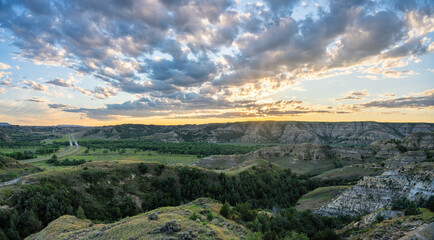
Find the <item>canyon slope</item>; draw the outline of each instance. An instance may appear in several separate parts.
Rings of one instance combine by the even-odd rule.
[[[229,142],[236,143],[262,143],[297,144],[305,143],[320,144],[369,144],[378,140],[393,139],[401,139],[413,133],[422,132],[430,132],[434,131],[434,124],[430,123],[391,123],[369,122],[283,122],[266,121],[262,122],[245,122],[223,123],[196,125],[182,125],[172,126],[127,124],[114,126],[106,126],[98,128],[94,128],[87,131],[84,136],[101,138],[116,139],[136,138],[137,139],[166,141],[171,142],[206,142],[225,143]]]

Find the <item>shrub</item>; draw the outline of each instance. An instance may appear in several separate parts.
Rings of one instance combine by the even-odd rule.
[[[414,202],[410,202],[409,206],[405,209],[404,214],[404,215],[408,216],[409,215],[417,215],[421,213],[420,209],[419,208]]]
[[[378,222],[382,222],[384,220],[384,216],[380,215],[382,214],[377,214],[375,219],[377,223]]]
[[[148,168],[147,165],[143,164],[145,163],[140,163],[138,167],[139,172],[143,174],[148,172]]]
[[[256,217],[256,215],[255,213],[251,208],[250,204],[248,202],[244,203],[238,203],[235,208],[235,209],[240,215],[241,219],[247,222],[249,221],[253,221]]]
[[[173,220],[173,221],[166,222],[163,226],[156,229],[155,232],[156,233],[163,233],[172,234],[181,230],[181,225],[177,222]]]
[[[79,219],[86,219],[86,216],[84,211],[82,207],[80,205],[77,210],[77,213],[76,214]]]
[[[430,196],[429,198],[425,200],[422,206],[422,207],[427,208],[431,211],[434,212],[434,196]]]
[[[262,234],[260,232],[256,232],[254,233],[250,233],[246,235],[246,240],[261,240],[262,238]]]
[[[294,232],[296,231],[291,231],[289,235],[284,238],[283,240],[309,240],[309,239],[306,234],[300,233]]]
[[[401,210],[405,209],[409,206],[410,202],[409,200],[403,197],[404,198],[401,198],[397,199],[392,202],[392,210]]]
[[[156,165],[154,168],[154,172],[155,170],[156,175],[159,175],[157,176],[161,175],[162,172],[165,167],[165,165],[163,164],[158,164],[160,165]]]
[[[151,220],[158,220],[158,218],[159,218],[157,213],[153,212],[148,214],[148,219]]]
[[[258,218],[255,218],[255,220],[247,223],[247,228],[254,232],[258,232],[262,231],[262,225],[259,221]]]
[[[214,215],[210,212],[206,215],[208,216],[206,216],[208,221],[212,221],[214,219]]]
[[[190,218],[188,219],[195,221],[198,219],[200,220],[201,219],[200,216],[195,213],[194,213],[188,217]]]
[[[339,239],[339,237],[334,231],[330,229],[326,229],[318,232],[314,235],[313,240],[330,240]]]
[[[220,213],[223,217],[228,218],[230,217],[230,207],[228,203],[226,201],[225,204],[221,207],[220,212]]]

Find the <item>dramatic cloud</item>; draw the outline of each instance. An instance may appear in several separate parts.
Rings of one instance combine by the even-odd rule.
[[[10,80],[0,80],[0,85],[9,86],[7,87],[12,87],[13,85]]]
[[[399,108],[422,109],[434,109],[434,89],[431,89],[419,94],[421,96],[413,96],[396,98],[385,100],[377,100],[365,103],[360,105],[360,107],[365,108]]]
[[[35,81],[27,80],[23,81],[23,82],[26,86],[22,88],[29,89],[31,89],[37,91],[41,91],[43,92],[48,90],[48,87],[45,85],[36,83]]]
[[[65,104],[48,104],[48,107],[54,109],[74,109],[75,107]]]
[[[61,87],[68,88],[78,91],[86,95],[90,95],[93,94],[93,96],[99,99],[104,99],[113,96],[117,94],[117,90],[115,88],[111,87],[107,87],[97,86],[93,91],[85,89],[84,89],[73,84],[71,80],[67,80],[59,78],[57,78],[49,81],[46,83]]]
[[[92,92],[96,98],[102,99],[107,98],[113,96],[117,94],[117,90],[111,87],[105,87],[97,86]]]
[[[364,98],[365,96],[369,96],[369,95],[368,91],[364,90],[358,91],[354,91],[354,90],[347,93],[345,93],[343,98],[334,99],[336,100],[334,101],[347,100],[360,100]]]
[[[318,3],[295,0],[264,0],[253,3],[230,0],[130,0],[126,1],[110,0],[65,1],[61,0],[32,1],[22,0],[10,1],[0,0],[0,28],[12,37],[8,40],[19,50],[14,52],[14,59],[32,62],[39,65],[52,65],[70,69],[91,83],[77,81],[60,77],[46,82],[55,89],[60,88],[81,92],[93,100],[110,98],[116,95],[125,97],[117,103],[106,104],[103,108],[83,108],[63,107],[51,104],[48,108],[83,113],[89,117],[101,119],[110,116],[129,116],[136,117],[185,115],[197,111],[221,111],[214,115],[223,117],[240,116],[280,116],[308,113],[342,113],[337,109],[312,107],[307,100],[298,107],[292,103],[269,98],[284,90],[302,90],[304,81],[332,78],[355,73],[357,80],[368,79],[374,80],[411,78],[418,75],[417,69],[401,69],[434,52],[434,43],[427,35],[434,32],[434,5],[429,1],[404,1],[330,0]],[[361,100],[368,95],[367,90],[346,93],[334,101]],[[24,81],[25,88],[47,92],[48,86],[31,81]],[[19,82],[6,78],[12,73],[0,72],[0,85],[11,87]],[[406,99],[396,98],[392,106],[398,101],[405,108],[412,105]],[[383,104],[379,99],[361,106],[365,108]],[[0,70],[17,71],[9,65],[0,62]]]
[[[73,87],[73,83],[72,85],[71,81],[65,80],[60,78],[56,78],[56,79],[48,81],[47,83],[50,84],[62,87]]]
[[[23,101],[34,102],[40,103],[41,102],[45,102],[45,100],[43,99],[38,98],[34,97],[34,98],[27,99],[23,99]]]
[[[108,104],[103,108],[91,109],[87,108],[67,109],[63,111],[70,112],[84,113],[90,118],[102,120],[109,119],[114,119],[119,116],[141,117],[160,116],[165,116],[176,119],[201,118],[226,118],[249,117],[261,118],[273,116],[280,116],[299,115],[317,113],[325,113],[334,114],[349,113],[349,112],[329,107],[317,106],[313,106],[297,100],[268,102],[244,101],[231,102],[227,101],[217,101],[211,98],[204,98],[199,95],[193,94],[188,95],[173,97],[173,99],[166,99],[163,101],[157,98],[143,98],[136,101],[130,101],[119,104]]]
[[[12,73],[8,72],[0,71],[0,85],[8,86],[9,87],[13,87],[14,85],[12,83],[12,79],[8,76]]]
[[[7,64],[0,62],[0,70],[6,70],[11,68],[11,66]]]
[[[392,93],[385,93],[383,94],[379,94],[379,96],[384,97],[395,97],[396,95]]]

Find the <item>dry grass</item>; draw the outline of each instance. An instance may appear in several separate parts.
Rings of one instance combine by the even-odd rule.
[[[332,200],[335,197],[347,189],[352,186],[333,186],[329,187],[321,187],[314,190],[304,195],[299,199],[295,208],[299,211],[301,211],[309,209],[315,209],[320,207],[326,204]]]
[[[201,198],[187,204],[176,207],[164,207],[142,214],[133,217],[129,217],[114,223],[93,225],[91,221],[78,219],[72,216],[63,216],[49,224],[45,229],[38,233],[32,235],[26,238],[30,240],[55,239],[151,239],[159,239],[172,236],[176,237],[179,233],[188,231],[188,228],[196,234],[198,239],[240,239],[245,236],[248,232],[244,227],[222,217],[218,212],[221,206],[221,204],[211,199],[205,198]],[[176,221],[180,227],[179,231],[171,234],[167,233],[156,233],[156,229],[163,226],[170,221]],[[158,220],[149,220],[148,215],[150,212],[158,214]],[[188,218],[193,214],[200,216],[201,220],[197,222]],[[206,217],[207,212],[211,212],[215,216],[212,221],[208,221]]]

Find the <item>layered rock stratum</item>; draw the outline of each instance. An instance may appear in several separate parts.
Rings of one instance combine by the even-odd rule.
[[[365,177],[354,186],[344,192],[330,203],[316,211],[323,215],[335,216],[340,215],[356,215],[369,213],[391,205],[392,201],[399,198],[404,197],[416,202],[421,199],[427,199],[434,194],[434,162],[425,162],[425,163],[409,165],[395,170],[386,171],[382,175],[373,177]]]
[[[434,124],[428,123],[390,123],[368,122],[278,122],[269,121],[265,122],[245,122],[192,125],[165,126],[153,125],[139,125],[129,124],[113,126],[107,126],[90,130],[85,133],[86,136],[115,139],[129,138],[150,139],[158,139],[163,141],[176,142],[188,141],[211,142],[266,143],[295,144],[307,143],[318,144],[328,144],[332,143],[349,144],[369,144],[375,141],[389,139],[400,140],[413,133],[434,131]]]

